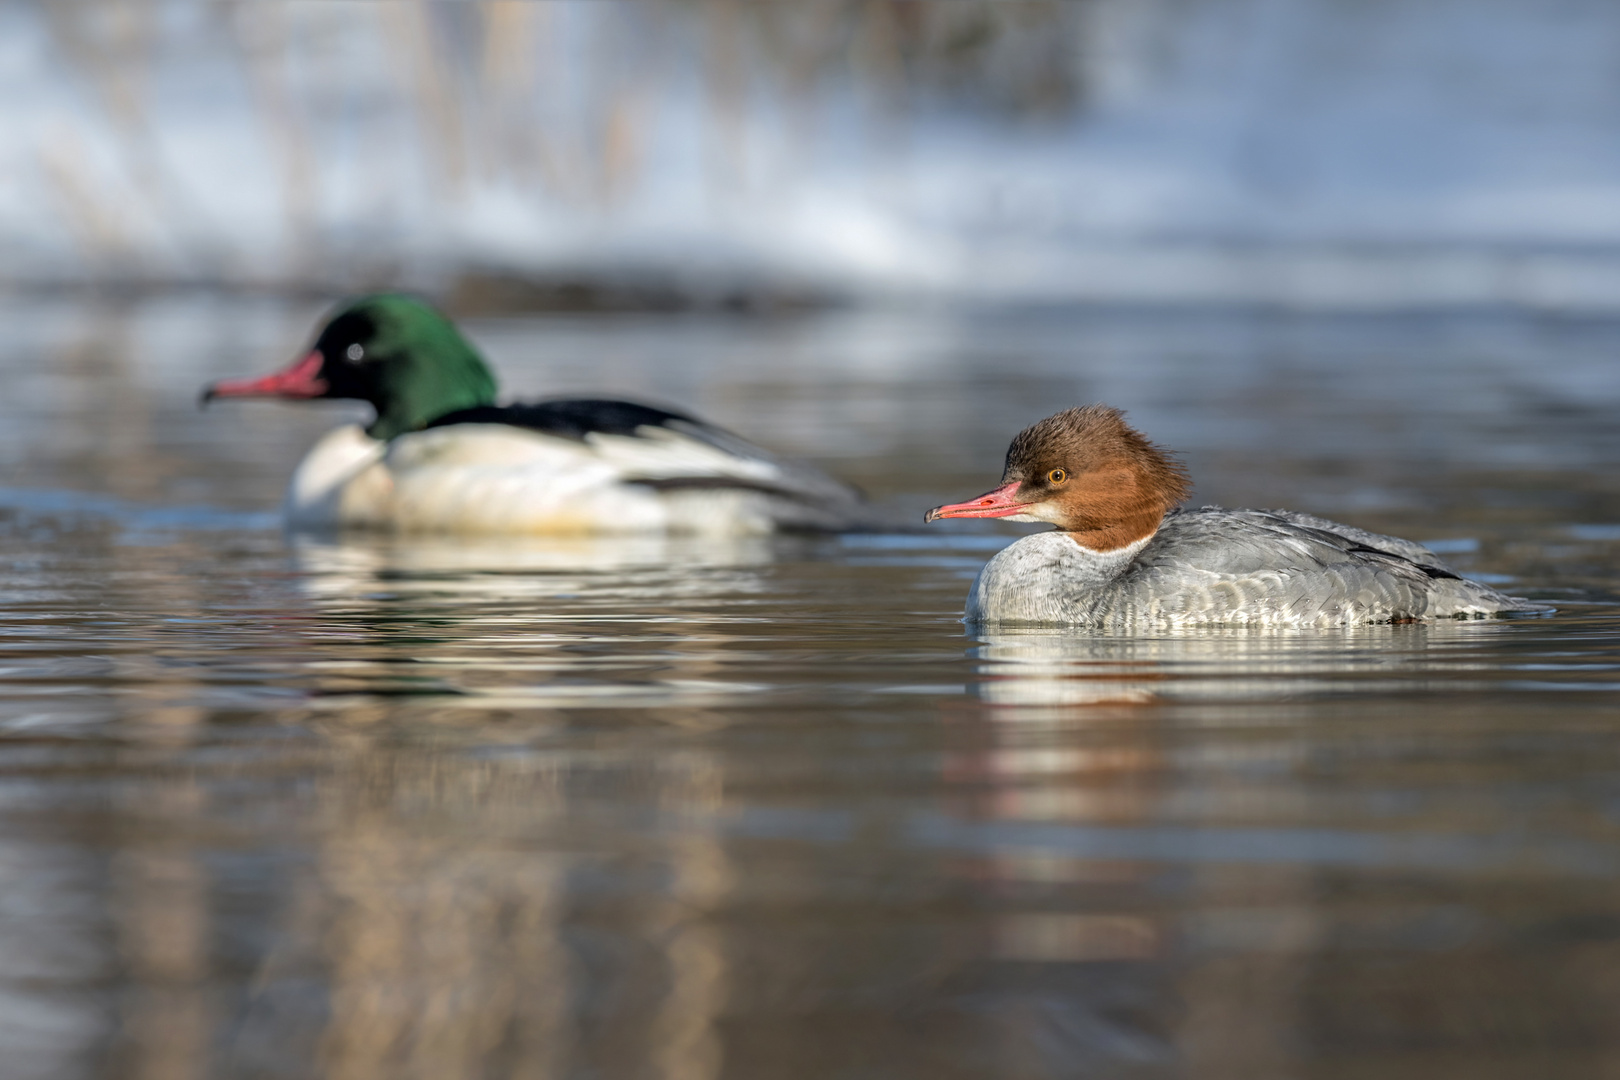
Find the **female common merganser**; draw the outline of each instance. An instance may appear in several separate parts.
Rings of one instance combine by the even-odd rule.
[[[1008,450],[1001,486],[975,499],[930,510],[924,520],[959,517],[1054,523],[1059,529],[1022,538],[996,554],[982,569],[968,598],[966,616],[973,623],[1133,628],[1233,624],[1285,627],[1330,626],[1551,610],[1543,605],[1507,596],[1456,575],[1425,547],[1297,512],[1206,508],[1173,510],[1190,492],[1190,478],[1180,465],[1126,424],[1118,409],[1094,405],[1060,412],[1019,432]]]
[[[560,400],[497,406],[495,380],[482,359],[449,319],[418,298],[385,293],[353,301],[330,318],[310,351],[286,370],[262,378],[219,381],[205,389],[203,403],[218,397],[334,398],[367,401],[377,414],[368,429],[349,424],[325,435],[295,470],[284,505],[290,523],[297,527],[356,527],[408,532],[563,534],[638,533],[758,534],[778,530],[835,530],[854,527],[865,508],[856,490],[808,466],[780,458],[731,433],[677,412],[616,400]]]

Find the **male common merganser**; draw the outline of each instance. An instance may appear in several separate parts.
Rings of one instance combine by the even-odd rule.
[[[967,600],[967,620],[988,625],[1058,625],[1121,629],[1236,624],[1282,627],[1331,626],[1551,610],[1459,577],[1424,546],[1299,513],[1272,510],[1172,509],[1190,493],[1186,470],[1125,423],[1122,412],[1101,404],[1063,411],[1020,431],[1009,447],[1001,485],[978,498],[929,510],[926,522],[948,517],[993,518],[1056,524],[1058,530],[1023,537],[998,553],[982,569]]]
[[[856,526],[865,508],[857,491],[809,466],[777,457],[737,436],[678,412],[617,400],[557,400],[497,406],[495,380],[480,356],[449,319],[419,298],[383,293],[354,301],[333,314],[309,352],[285,370],[263,378],[219,381],[204,390],[203,403],[218,397],[337,398],[372,403],[377,417],[366,430],[352,424],[332,430],[313,447],[292,476],[284,505],[290,523],[298,528],[360,527],[395,531],[530,534],[667,533],[750,535],[778,530],[837,530]]]

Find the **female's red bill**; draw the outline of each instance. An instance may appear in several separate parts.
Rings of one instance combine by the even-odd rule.
[[[203,392],[202,401],[204,405],[216,397],[274,397],[292,399],[305,399],[319,397],[326,393],[329,384],[318,376],[325,361],[320,351],[312,351],[284,370],[263,377],[225,380],[211,384]]]
[[[944,518],[992,518],[1012,516],[1025,510],[1028,505],[1017,500],[1015,495],[1021,483],[1015,481],[971,500],[956,504],[948,504],[934,508],[925,515],[925,523]]]

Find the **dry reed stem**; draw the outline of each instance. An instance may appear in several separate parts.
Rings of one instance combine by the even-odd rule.
[[[463,199],[473,186],[511,185],[533,203],[614,210],[658,164],[649,150],[669,127],[695,117],[706,128],[697,159],[719,208],[741,190],[760,192],[812,171],[822,105],[845,102],[844,88],[873,104],[863,142],[877,155],[903,155],[914,107],[934,96],[971,96],[1018,111],[1061,107],[1082,85],[1084,6],[1047,0],[967,0],[934,4],[895,0],[695,0],[564,5],[508,0],[442,5],[416,0],[329,10],[275,0],[225,0],[211,15],[237,56],[253,113],[276,168],[274,190],[285,225],[282,272],[296,279],[330,270],[331,256],[358,219],[369,225],[373,255],[398,239],[407,248],[423,230],[402,215],[421,212],[414,194],[420,184],[434,204]],[[91,267],[155,270],[167,260],[166,242],[192,275],[262,274],[263,255],[232,250],[236,222],[211,219],[185,164],[162,157],[164,116],[153,113],[148,88],[174,44],[171,0],[40,0],[37,10],[69,71],[92,91],[112,134],[124,175],[109,179],[88,168],[75,141],[59,138],[39,152],[42,165]],[[358,218],[327,212],[340,172],[322,153],[346,140],[341,169],[353,169],[363,190]],[[334,40],[333,52],[382,58],[349,76],[349,108],[334,111],[325,97],[347,74],[331,67],[307,81]],[[159,245],[132,230],[122,207],[134,201],[159,225]],[[400,169],[393,134],[403,122],[414,130],[414,163]],[[790,118],[776,131],[758,122],[774,109]],[[695,74],[700,88],[696,102],[681,96]],[[328,45],[306,27],[319,18]]]
[[[38,151],[39,160],[48,182],[47,187],[60,205],[73,234],[77,237],[88,262],[105,267],[124,267],[132,257],[132,245],[119,214],[109,206],[110,193],[105,184],[92,178],[86,167],[87,152],[74,132],[63,130],[56,133]]]

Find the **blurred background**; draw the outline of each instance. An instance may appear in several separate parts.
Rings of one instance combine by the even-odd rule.
[[[473,309],[788,305],[881,297],[990,301],[1199,301],[1346,307],[1510,303],[1562,310],[1613,311],[1620,298],[1620,10],[1604,0],[957,0],[678,0],[674,2],[170,2],[166,0],[12,0],[0,7],[0,279],[16,286],[76,285],[342,291],[409,283]]]

